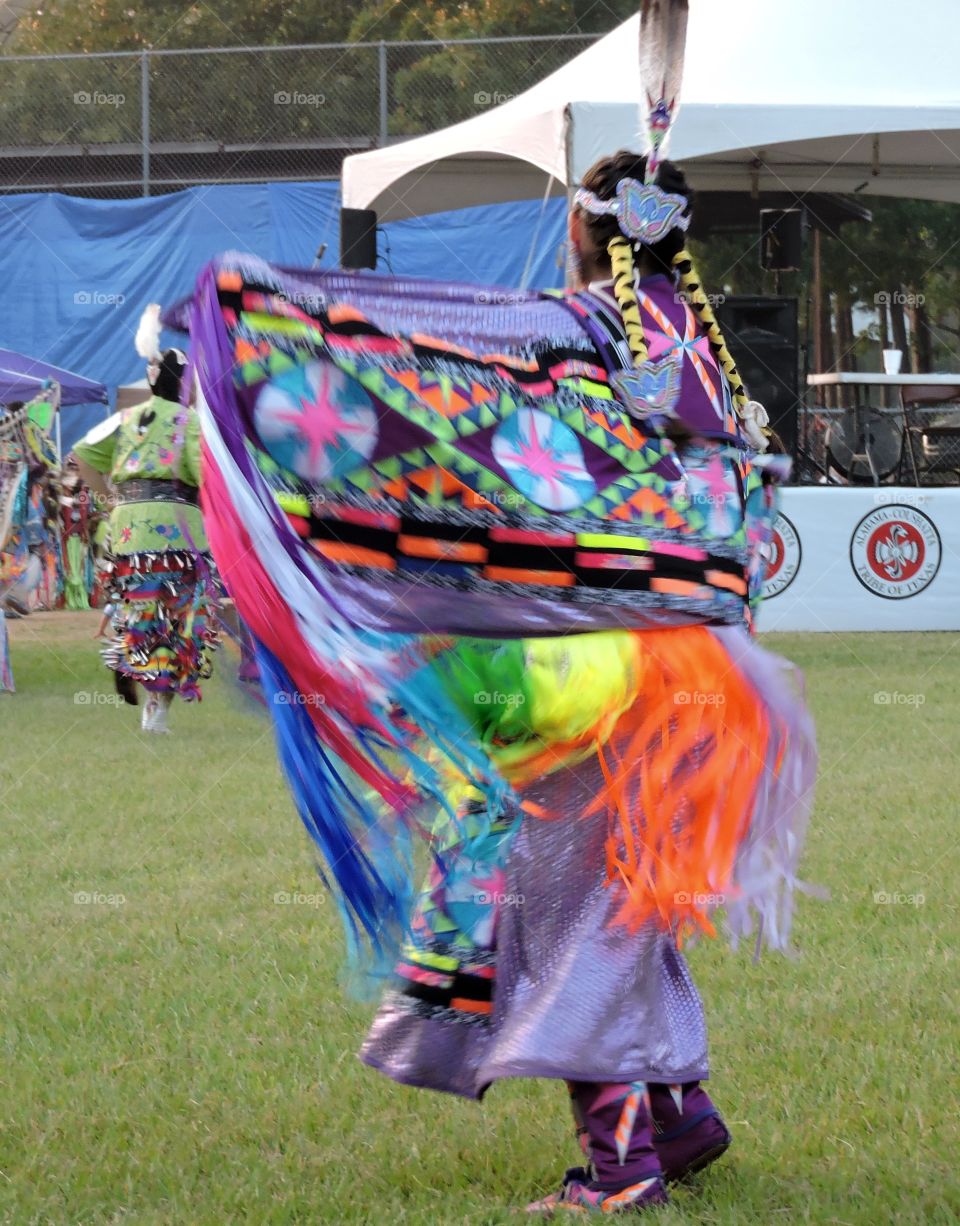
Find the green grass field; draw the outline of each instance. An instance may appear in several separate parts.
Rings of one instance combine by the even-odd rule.
[[[540,1082],[498,1084],[482,1106],[397,1087],[359,1064],[354,1055],[373,1007],[347,999],[337,983],[342,957],[338,921],[315,878],[307,842],[279,774],[269,723],[221,679],[210,684],[201,707],[175,706],[171,738],[141,738],[133,710],[74,695],[113,693],[92,638],[98,615],[39,615],[10,626],[17,695],[0,695],[0,1221],[17,1224],[434,1223],[488,1224],[522,1220],[514,1208],[553,1187],[575,1157],[562,1086]],[[736,1137],[729,1155],[653,1220],[675,1224],[957,1223],[960,1219],[958,1099],[960,654],[957,635],[779,636],[768,643],[804,666],[818,722],[823,767],[804,876],[830,888],[830,902],[800,899],[795,933],[800,959],[767,956],[757,965],[714,941],[692,951],[691,962],[711,1023],[713,1091]],[[274,901],[283,892],[316,896],[299,906]]]

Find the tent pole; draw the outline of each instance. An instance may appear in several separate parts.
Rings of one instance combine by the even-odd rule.
[[[521,280],[520,289],[525,291],[528,287],[529,279],[531,275],[534,255],[539,239],[544,214],[552,185],[555,179],[552,173],[547,180],[535,229],[531,241]]]
[[[379,143],[381,148],[387,146],[389,139],[389,122],[388,95],[389,83],[388,78],[387,45],[382,39],[378,46],[379,105]]]
[[[148,52],[144,51],[141,57],[141,188],[143,197],[148,197],[150,193],[150,64]]]
[[[568,218],[573,206],[573,199],[577,185],[577,177],[574,172],[573,159],[573,112],[569,102],[564,109],[563,137],[565,148],[565,167],[567,208]],[[572,291],[578,287],[579,273],[571,244],[568,236],[565,243],[565,288]]]

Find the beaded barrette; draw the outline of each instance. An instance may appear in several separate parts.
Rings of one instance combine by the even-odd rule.
[[[611,215],[616,217],[622,234],[647,246],[656,243],[673,229],[688,230],[691,218],[685,211],[688,202],[684,196],[666,192],[654,183],[645,184],[629,177],[619,180],[614,197],[608,200],[601,199],[586,188],[578,188],[573,202],[594,216]]]

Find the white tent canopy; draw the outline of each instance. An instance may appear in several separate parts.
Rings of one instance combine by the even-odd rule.
[[[958,0],[927,0],[906,10],[901,0],[691,0],[681,113],[672,135],[669,156],[683,163],[693,186],[702,190],[851,192],[960,202],[960,29]],[[381,221],[467,206],[562,193],[599,157],[623,147],[642,147],[639,136],[638,18],[634,17],[523,94],[483,114],[440,131],[346,159],[343,168],[343,202],[346,207],[376,209]]]

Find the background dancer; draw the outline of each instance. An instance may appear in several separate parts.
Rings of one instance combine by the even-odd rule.
[[[141,725],[144,732],[168,732],[168,710],[176,694],[188,701],[201,698],[200,680],[212,674],[212,653],[217,641],[203,557],[207,544],[198,503],[200,474],[198,420],[195,411],[179,402],[186,356],[178,349],[159,350],[159,306],[146,310],[136,339],[138,353],[147,359],[151,399],[117,414],[88,433],[74,448],[83,478],[95,488],[103,484],[95,474],[108,474],[117,497],[110,515],[110,593],[120,599],[112,622],[116,637],[103,651],[104,660],[118,675],[118,688],[135,703],[135,682],[147,691]]]
[[[63,606],[72,610],[85,610],[91,608],[91,595],[94,584],[92,546],[97,515],[91,492],[84,484],[77,471],[75,458],[68,458],[61,473],[60,484],[60,517],[63,572]]]

